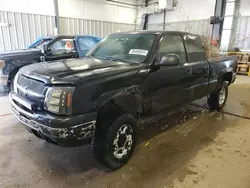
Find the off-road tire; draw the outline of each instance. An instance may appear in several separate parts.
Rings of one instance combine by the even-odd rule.
[[[216,92],[209,95],[208,98],[207,102],[210,109],[211,110],[216,110],[218,111],[222,110],[226,103],[228,95],[228,82],[224,81],[225,82],[222,82],[219,88]],[[223,89],[225,92],[225,98],[223,103],[218,102],[220,101],[220,94]]]
[[[118,169],[127,163],[132,154],[136,144],[137,126],[137,122],[135,118],[131,115],[129,114],[123,114],[118,117],[115,121],[111,122],[107,120],[102,121],[100,125],[97,126],[93,142],[93,152],[94,158],[98,160],[99,162],[112,169]],[[132,129],[132,140],[131,149],[123,158],[119,159],[116,158],[113,151],[113,142],[116,137],[118,130],[125,124],[130,126]]]

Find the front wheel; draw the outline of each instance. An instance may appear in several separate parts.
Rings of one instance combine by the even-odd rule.
[[[136,137],[137,121],[131,114],[125,114],[118,117],[114,122],[109,125],[101,125],[100,129],[95,135],[93,146],[93,150],[94,156],[98,161],[113,169],[117,169],[121,167],[126,164],[132,154],[136,144]]]
[[[218,110],[218,111],[222,109],[225,105],[227,100],[228,94],[228,84],[225,80],[221,85],[219,89],[214,93],[210,94],[208,97],[208,105],[211,110]]]

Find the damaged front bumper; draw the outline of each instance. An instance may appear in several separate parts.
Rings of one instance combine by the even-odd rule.
[[[34,104],[26,99],[17,95],[15,92],[11,92],[9,95],[12,107],[11,107],[13,112],[17,118],[25,127],[28,131],[32,133],[38,137],[47,141],[47,142],[66,147],[70,147],[79,146],[85,144],[90,143],[94,134],[96,122],[96,112],[83,115],[60,116],[56,115],[43,111],[38,111],[32,113]]]

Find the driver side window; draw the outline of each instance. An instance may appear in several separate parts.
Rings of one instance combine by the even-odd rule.
[[[182,64],[186,63],[186,55],[184,45],[181,36],[177,35],[166,35],[161,39],[159,53],[161,59],[164,55],[173,54],[178,56],[180,60],[181,65]]]
[[[75,48],[73,39],[60,39],[51,46],[51,51],[53,55],[55,55],[67,53],[74,51]]]

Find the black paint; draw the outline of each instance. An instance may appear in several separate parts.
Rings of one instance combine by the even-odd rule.
[[[123,113],[129,113],[135,116],[139,114],[142,116],[149,112],[158,112],[161,110],[199,99],[217,90],[222,80],[226,80],[230,83],[234,82],[236,75],[236,70],[237,62],[236,57],[221,57],[207,60],[199,36],[194,35],[182,32],[150,31],[141,31],[140,34],[147,33],[156,35],[155,40],[144,62],[138,64],[134,63],[133,64],[107,60],[96,59],[87,57],[82,59],[65,60],[48,64],[44,63],[28,66],[21,69],[18,74],[22,74],[28,78],[37,80],[43,82],[46,87],[67,86],[71,85],[76,87],[73,95],[72,108],[72,115],[66,116],[60,116],[49,113],[43,109],[35,111],[28,118],[41,123],[49,127],[53,127],[68,128],[80,122],[83,123],[90,121],[95,121],[101,108],[107,104],[111,104]],[[173,37],[177,35],[181,37],[181,43],[183,43],[185,56],[179,64],[174,66],[165,66],[160,64],[160,53],[158,53],[160,45],[164,38],[170,35]],[[175,48],[171,54],[176,53],[181,50]],[[32,99],[31,103],[35,103],[35,99]],[[20,97],[21,104],[23,99]],[[132,32],[127,34],[134,34]]]

